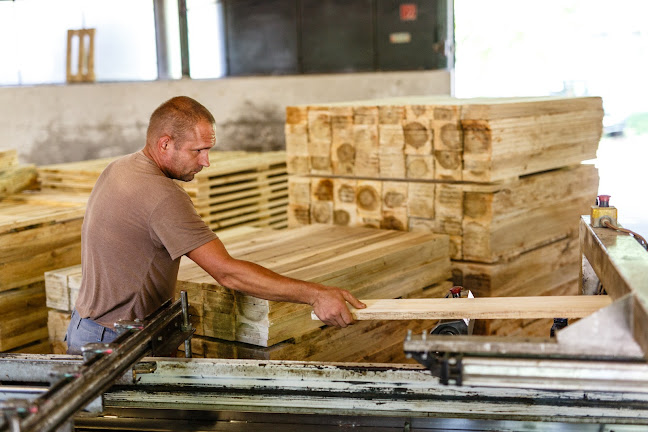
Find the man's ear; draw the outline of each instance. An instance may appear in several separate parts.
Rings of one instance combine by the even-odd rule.
[[[168,149],[171,144],[171,139],[168,135],[164,135],[160,137],[159,137],[157,142],[157,146],[159,151],[164,151]]]

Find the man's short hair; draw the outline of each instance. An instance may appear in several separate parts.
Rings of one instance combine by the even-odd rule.
[[[178,96],[170,99],[160,105],[151,115],[147,131],[147,144],[152,144],[158,138],[163,135],[167,135],[177,142],[183,140],[189,131],[193,131],[195,125],[201,121],[206,121],[215,125],[215,119],[208,109],[192,98],[185,96]]]

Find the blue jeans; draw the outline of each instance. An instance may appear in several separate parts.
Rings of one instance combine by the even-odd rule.
[[[108,343],[112,342],[119,334],[113,330],[105,327],[89,319],[81,318],[76,310],[73,310],[70,323],[64,340],[67,341],[67,354],[82,355],[81,347],[86,344],[99,342]]]

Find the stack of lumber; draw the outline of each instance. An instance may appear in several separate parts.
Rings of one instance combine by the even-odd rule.
[[[75,265],[45,272],[44,277],[46,306],[48,310],[47,326],[53,354],[66,354],[67,346],[64,339],[81,285],[82,271],[81,264]],[[258,232],[258,228],[242,226],[219,232],[219,238],[226,239]]]
[[[34,344],[42,346],[47,342],[47,314],[44,281],[44,272],[80,263],[80,246],[81,228],[87,197],[83,196],[48,192],[24,192],[19,194],[12,195],[0,201],[0,308],[2,315],[0,322],[0,351],[19,350],[27,353]]]
[[[286,111],[286,144],[289,173],[289,227],[317,224],[370,227],[408,231],[426,231],[449,235],[454,281],[480,296],[523,296],[576,294],[580,263],[576,239],[579,216],[588,213],[598,193],[598,173],[594,166],[581,163],[595,158],[602,130],[602,100],[597,97],[567,98],[562,97],[465,99],[438,96],[362,101],[335,104],[288,107]],[[481,331],[492,334],[547,335],[551,325],[546,320],[486,321]]]
[[[268,230],[224,241],[232,256],[257,263],[285,276],[346,288],[359,299],[444,297],[451,286],[447,236],[425,233],[412,233],[356,227],[333,227],[322,225],[312,225],[291,230],[277,231]],[[403,361],[402,344],[408,328],[419,331],[426,327],[430,329],[435,322],[366,322],[341,330],[326,327],[320,322],[311,320],[311,307],[307,305],[263,300],[224,288],[193,262],[186,261],[181,264],[176,289],[187,291],[196,334],[192,341],[196,355],[243,358],[334,361]]]
[[[445,96],[382,99],[323,105],[308,105],[288,107],[286,111],[286,146],[289,174],[329,175],[389,179],[448,180],[478,182],[492,182],[555,168],[558,160],[563,167],[595,158],[601,131],[603,112],[601,99],[597,97],[566,98],[562,97],[460,99]]]
[[[37,174],[35,165],[22,165],[18,163],[18,157],[15,149],[4,150],[0,149],[0,200],[10,195],[26,189],[34,189],[37,185]]]
[[[210,154],[210,167],[205,168],[189,182],[177,182],[190,196],[199,214],[212,230],[217,231],[222,229],[245,225],[260,227],[285,228],[287,224],[286,210],[288,202],[286,156],[284,151],[269,152],[213,151]],[[116,158],[101,159],[43,166],[38,168],[42,189],[49,189],[90,193],[99,176],[106,166]]]

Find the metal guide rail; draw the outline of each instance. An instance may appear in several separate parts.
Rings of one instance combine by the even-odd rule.
[[[121,321],[115,324],[121,335],[110,344],[96,343],[88,344],[83,347],[83,361],[76,361],[59,364],[55,361],[45,367],[42,362],[28,363],[30,357],[21,362],[21,355],[4,355],[0,357],[1,371],[0,379],[2,383],[13,381],[23,383],[22,389],[12,394],[24,396],[29,394],[30,383],[46,383],[49,388],[32,401],[27,398],[5,398],[0,410],[0,430],[7,430],[13,432],[44,432],[70,428],[65,426],[73,415],[91,402],[114,384],[125,372],[146,355],[171,355],[177,353],[177,347],[184,341],[188,340],[194,331],[189,324],[187,294],[182,292],[181,298],[173,304],[169,300],[144,321]],[[4,393],[11,394],[11,389],[5,389]],[[33,356],[34,360],[44,356]]]

